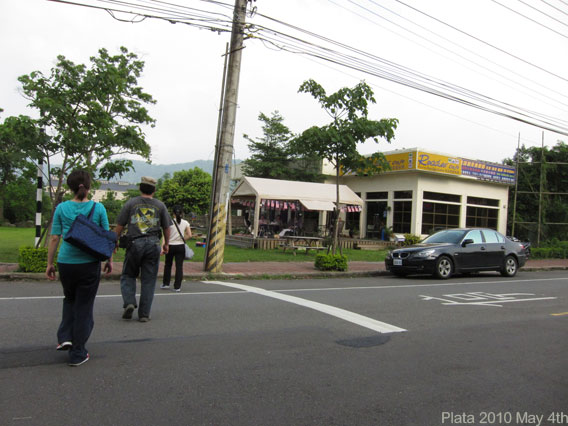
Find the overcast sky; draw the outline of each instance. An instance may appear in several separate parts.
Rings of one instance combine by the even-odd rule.
[[[526,146],[540,146],[543,133],[546,146],[553,146],[560,140],[568,142],[567,136],[472,107],[468,103],[568,132],[568,2],[564,0],[427,0],[257,0],[255,16],[247,16],[247,22],[263,26],[255,38],[247,39],[243,53],[234,148],[236,159],[246,159],[249,154],[243,132],[253,137],[262,136],[258,115],[278,110],[291,131],[297,134],[311,126],[327,123],[328,119],[312,96],[296,92],[303,81],[313,78],[330,93],[365,80],[373,89],[378,103],[370,108],[370,119],[398,118],[400,122],[393,143],[364,143],[360,153],[418,147],[433,152],[497,162],[514,154],[519,136]],[[76,63],[85,63],[103,47],[114,53],[123,45],[147,63],[139,84],[158,101],[149,108],[157,127],[145,129],[155,165],[213,159],[225,46],[231,35],[150,18],[137,23],[119,22],[106,11],[40,0],[0,0],[0,37],[3,45],[0,72],[0,108],[5,109],[0,119],[19,114],[35,115],[19,91],[18,76],[39,70],[48,75],[59,53]],[[174,4],[219,13],[220,21],[207,24],[224,28],[223,20],[231,16],[233,1],[171,0],[167,3],[148,0],[113,1],[75,0],[79,3],[140,11],[133,6],[119,7],[117,2],[173,9]],[[310,48],[314,54],[318,46],[325,47],[336,64],[307,54]],[[355,52],[296,29],[305,30],[359,50]],[[197,12],[192,9],[177,9],[176,20]],[[285,36],[294,36],[296,53],[281,50],[292,42]],[[437,90],[438,96],[406,86],[421,85],[428,91]],[[371,73],[343,66],[347,63],[367,70]],[[114,14],[121,19],[132,19],[132,15]],[[405,86],[391,81],[404,79]],[[388,80],[371,74],[389,75]],[[452,95],[458,102],[443,98]]]

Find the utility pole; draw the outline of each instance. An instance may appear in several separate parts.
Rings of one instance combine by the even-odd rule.
[[[224,89],[224,99],[222,113],[221,133],[217,143],[215,165],[213,172],[213,187],[204,265],[204,270],[208,272],[222,272],[226,229],[226,217],[228,201],[230,178],[230,170],[233,151],[233,147],[239,83],[241,60],[243,45],[247,0],[235,0],[234,13],[230,46],[226,85]]]

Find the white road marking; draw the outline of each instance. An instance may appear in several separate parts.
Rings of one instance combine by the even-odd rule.
[[[207,284],[215,284],[239,289],[251,293],[273,298],[306,307],[344,320],[381,333],[387,333],[404,332],[408,330],[367,317],[343,309],[304,299],[267,290],[261,288],[227,282],[215,281],[203,281]]]
[[[456,282],[452,281],[448,282],[428,284],[409,284],[381,286],[364,286],[342,287],[309,288],[289,289],[278,289],[273,291],[281,293],[305,292],[328,291],[371,290],[413,288],[420,288],[454,286],[481,285],[486,284],[528,283],[532,283],[551,281],[568,280],[568,277],[564,278],[558,278],[522,280],[506,280],[462,282]],[[170,296],[182,296],[226,294],[239,294],[243,291],[228,291],[210,292],[206,291],[204,292],[187,292],[189,293],[159,292],[155,293],[155,297]],[[63,299],[62,295],[60,296],[30,296],[0,297],[0,301],[19,300],[36,300]],[[119,294],[103,295],[99,294],[96,298],[118,298],[123,297]]]

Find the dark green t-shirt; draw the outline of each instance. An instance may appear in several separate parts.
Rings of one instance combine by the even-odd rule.
[[[164,203],[156,199],[139,196],[126,202],[117,219],[117,224],[123,226],[127,226],[127,236],[134,238],[143,235],[160,235],[160,229],[167,229],[172,223],[170,216]]]

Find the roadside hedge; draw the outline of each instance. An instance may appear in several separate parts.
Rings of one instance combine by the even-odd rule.
[[[542,247],[540,248],[531,248],[530,251],[531,255],[529,256],[534,259],[568,259],[568,249],[560,247]]]
[[[337,254],[336,255],[330,254],[317,254],[315,261],[315,266],[318,270],[327,271],[335,270],[338,271],[347,271],[348,268],[347,257],[343,255]]]
[[[21,272],[45,272],[47,265],[47,259],[48,249],[44,247],[37,248],[28,246],[24,246],[19,248],[19,254],[18,258],[19,268]],[[57,254],[56,254],[54,262],[56,266],[57,257]]]

